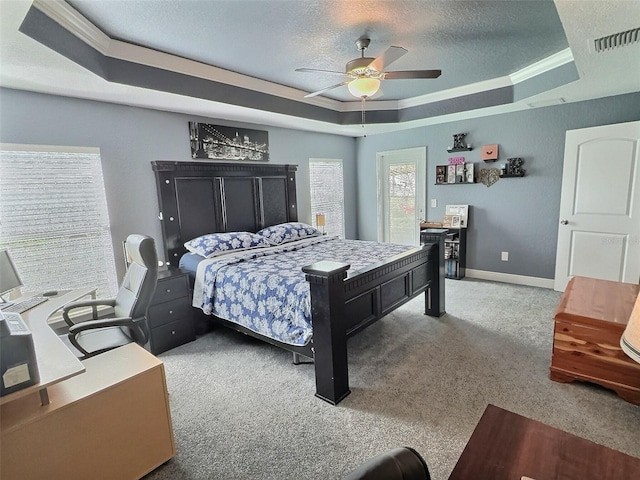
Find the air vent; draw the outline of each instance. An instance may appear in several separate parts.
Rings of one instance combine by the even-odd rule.
[[[615,48],[629,45],[640,41],[640,27],[633,29],[602,37],[594,40],[594,44],[596,52],[601,52]]]

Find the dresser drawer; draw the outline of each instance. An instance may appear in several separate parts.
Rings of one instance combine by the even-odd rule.
[[[148,310],[148,319],[151,329],[176,320],[179,318],[191,318],[191,306],[188,297],[183,297],[150,306]]]
[[[183,318],[152,329],[150,343],[152,354],[158,354],[196,339],[192,320]]]
[[[168,301],[172,299],[189,296],[189,290],[186,275],[177,276],[158,280],[152,303],[155,304]]]

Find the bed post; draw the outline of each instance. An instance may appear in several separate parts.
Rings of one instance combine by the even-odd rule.
[[[347,348],[346,328],[343,320],[345,308],[343,283],[350,265],[331,261],[321,261],[302,268],[310,285],[313,333],[313,346],[316,383],[316,396],[334,405],[338,403],[350,393],[348,381]]]
[[[435,317],[439,317],[445,314],[445,271],[444,248],[444,235],[441,235],[438,243],[432,243],[429,254],[429,277],[431,280],[431,284],[429,288],[425,293],[425,313],[430,316]]]

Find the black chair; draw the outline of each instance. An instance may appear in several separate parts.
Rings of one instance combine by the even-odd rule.
[[[401,447],[375,457],[366,462],[359,467],[343,479],[345,480],[431,480],[427,464],[418,452],[409,447]]]
[[[115,298],[78,301],[67,304],[63,309],[63,318],[69,327],[68,339],[78,352],[81,358],[87,358],[126,344],[135,342],[144,347],[148,339],[148,330],[146,318],[146,312],[156,287],[158,268],[157,255],[153,238],[143,235],[133,234],[128,236],[125,243],[129,264],[126,274]],[[111,306],[114,310],[114,317],[87,320],[75,323],[71,320],[69,312],[79,307]],[[93,308],[94,315],[98,311]]]

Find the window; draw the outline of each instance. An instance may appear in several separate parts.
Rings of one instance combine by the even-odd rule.
[[[378,183],[378,237],[380,241],[410,245],[419,245],[419,224],[424,214],[424,207],[426,200],[426,175],[418,172],[426,172],[426,147],[421,147],[377,153]]]
[[[0,149],[0,248],[8,248],[27,291],[38,292],[54,289],[70,289],[96,285],[98,296],[114,296],[117,289],[115,265],[99,150],[92,148],[64,147],[48,147],[1,144]]]
[[[339,235],[343,238],[345,234],[344,219],[344,195],[343,164],[342,160],[324,159],[310,159],[309,166],[311,201],[311,208],[312,222],[315,222],[316,214],[325,214],[325,233]]]

